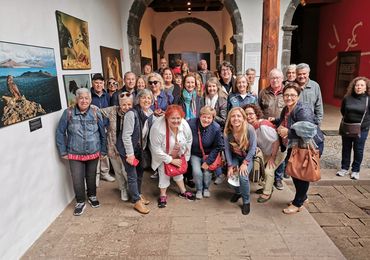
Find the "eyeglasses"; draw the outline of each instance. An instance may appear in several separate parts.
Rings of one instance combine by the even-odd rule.
[[[110,85],[118,86],[118,83],[116,82],[109,82],[109,86]]]
[[[152,84],[156,85],[160,82],[158,81],[148,81],[149,86],[150,85],[154,85]]]
[[[246,116],[252,116],[256,114],[252,112],[250,113],[246,113]]]
[[[120,94],[119,97],[122,98],[127,97],[131,97],[132,95],[132,94],[128,92],[124,92]]]
[[[270,80],[279,80],[283,78],[281,77],[274,77],[270,78]]]
[[[283,97],[286,98],[295,98],[299,95],[293,94],[284,94]]]

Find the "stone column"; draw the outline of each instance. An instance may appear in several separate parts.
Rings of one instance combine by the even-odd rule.
[[[159,54],[160,58],[163,58],[165,54],[165,53],[164,49],[160,49],[156,52]]]
[[[281,65],[282,65],[282,70],[285,76],[286,73],[287,67],[289,64],[290,66],[291,52],[291,44],[293,31],[297,29],[299,27],[296,25],[286,25],[281,27],[284,32],[283,37],[283,45]]]
[[[277,66],[278,44],[279,29],[280,11],[280,0],[263,0],[263,20],[261,52],[261,63],[259,85],[259,89],[261,90],[265,88],[269,85],[268,75],[271,70]]]
[[[234,34],[230,39],[230,40],[233,44],[233,58],[234,56],[232,63],[234,64],[235,70],[235,74],[241,74],[242,72],[242,66],[243,48],[243,36],[239,34]]]
[[[220,63],[220,55],[222,51],[220,48],[217,48],[214,53],[215,53],[216,59],[215,61],[216,65],[216,69]],[[210,64],[209,65],[210,67]]]
[[[136,75],[140,75],[141,73],[141,62],[140,51],[140,47],[142,40],[142,39],[135,36],[128,36],[129,46],[132,48],[128,51],[130,51],[130,57],[131,67],[131,71],[135,73]]]

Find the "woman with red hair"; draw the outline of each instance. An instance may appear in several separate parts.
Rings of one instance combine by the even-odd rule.
[[[170,184],[170,176],[166,175],[164,164],[171,164],[177,167],[180,167],[182,163],[181,156],[185,156],[187,162],[190,158],[190,151],[192,143],[192,133],[188,124],[184,118],[185,114],[183,111],[181,106],[177,105],[170,105],[167,109],[164,117],[160,117],[154,122],[150,132],[150,148],[152,155],[152,169],[157,170],[158,168],[159,179],[160,196],[158,200],[158,208],[164,208],[167,204],[167,189]],[[183,179],[183,175],[181,174],[173,177],[173,178],[180,190],[179,197],[189,200],[195,200],[194,195],[186,190]],[[169,147],[167,147],[167,137],[168,141]]]

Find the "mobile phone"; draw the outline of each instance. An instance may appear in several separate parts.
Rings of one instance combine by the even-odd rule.
[[[139,164],[139,160],[135,158],[133,162],[133,166],[135,166],[135,167]]]

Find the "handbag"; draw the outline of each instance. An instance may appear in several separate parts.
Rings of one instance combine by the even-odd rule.
[[[257,147],[255,156],[253,158],[253,167],[249,175],[249,180],[252,182],[256,182],[254,183],[260,182],[261,178],[266,174],[264,174],[265,170],[264,159],[263,154],[260,148]]]
[[[310,182],[315,182],[321,179],[320,171],[320,167],[319,150],[313,148],[309,143],[307,148],[300,148],[297,146],[293,146],[290,157],[287,164],[286,171],[287,174],[297,179]]]
[[[365,111],[362,118],[360,123],[348,123],[344,122],[344,118],[342,118],[339,129],[339,134],[346,137],[359,138],[361,137],[361,125],[363,121],[367,111],[368,103],[368,96],[366,99],[366,104]]]
[[[187,173],[188,164],[185,158],[185,155],[181,155],[180,157],[181,161],[181,165],[182,166],[178,167],[170,163],[169,164],[165,163],[164,164],[165,175],[172,177]],[[169,154],[169,128],[166,122],[166,153]]]
[[[218,153],[216,158],[214,162],[213,163],[209,165],[208,169],[211,171],[213,171],[220,167],[222,167],[223,163],[222,162],[222,158],[220,153]],[[202,142],[200,130],[198,127],[198,131],[199,145],[202,152],[204,162],[206,160],[208,156],[205,154]]]

